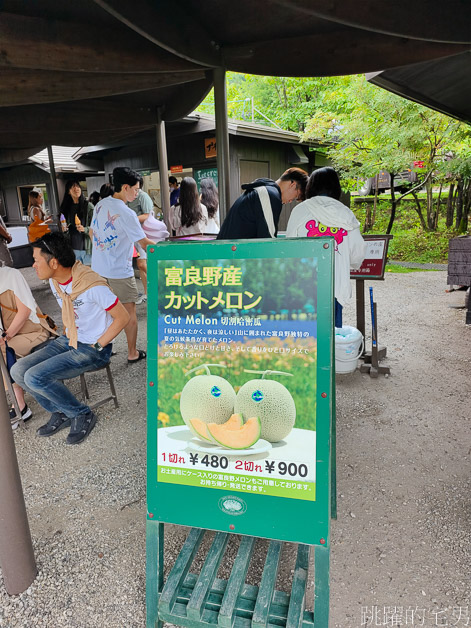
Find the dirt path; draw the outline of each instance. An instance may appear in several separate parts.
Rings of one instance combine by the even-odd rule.
[[[384,282],[375,282],[380,344],[386,344],[392,376],[375,380],[358,372],[337,377],[338,475],[338,520],[333,522],[331,577],[331,628],[354,628],[362,626],[471,626],[470,575],[470,464],[469,399],[471,364],[471,327],[464,326],[464,311],[448,307],[452,300],[464,299],[463,293],[445,294],[446,273],[442,272],[389,274]],[[30,428],[15,435],[39,572],[28,592],[10,599],[0,583],[0,627],[143,628],[145,624],[145,363],[127,367],[124,338],[118,339],[113,365],[121,408],[103,407],[91,438],[75,449],[65,445],[65,435],[43,440],[35,437],[35,429],[44,422],[45,413],[33,402],[34,417]],[[170,565],[185,535],[184,529],[168,527],[166,562]],[[35,294],[48,313],[56,313],[47,287],[35,281]],[[138,306],[140,322],[140,346],[145,346],[145,305]],[[345,311],[345,322],[355,325],[354,302]],[[103,378],[93,384],[94,391],[106,386]],[[288,579],[290,569],[286,565],[281,580]],[[261,564],[262,555],[256,556],[255,565]]]
[[[375,282],[374,292],[378,307],[379,340],[388,347],[387,363],[391,368],[392,376],[375,380],[359,373],[337,378],[338,410],[338,463],[339,517],[333,526],[332,612],[333,626],[344,628],[361,625],[361,607],[365,607],[364,625],[394,626],[386,609],[399,606],[396,625],[471,625],[470,590],[470,490],[469,458],[471,443],[469,427],[470,357],[471,329],[464,324],[464,311],[450,308],[448,304],[464,298],[464,293],[445,295],[446,274],[441,272],[389,274],[384,282]]]

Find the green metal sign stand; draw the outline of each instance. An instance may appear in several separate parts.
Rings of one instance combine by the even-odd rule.
[[[335,435],[333,359],[333,251],[331,238],[162,244],[148,248],[148,382],[147,521],[147,626],[154,628],[164,621],[183,626],[266,626],[270,623],[291,626],[328,627],[330,520],[335,514]],[[193,527],[164,584],[164,522]],[[284,541],[299,544],[290,594],[274,589]],[[260,586],[247,585],[245,581],[257,537],[270,539]],[[233,534],[243,535],[228,580],[216,578],[229,540]],[[315,584],[314,614],[305,609],[310,545],[314,546]],[[189,569],[207,531],[217,531],[198,576]]]

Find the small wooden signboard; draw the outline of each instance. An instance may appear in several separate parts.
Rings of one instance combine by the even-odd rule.
[[[363,238],[367,244],[367,250],[365,258],[359,270],[351,270],[350,275],[352,279],[360,279],[379,280],[384,279],[384,275],[387,257],[389,242],[393,237],[392,235],[383,235],[363,234]]]
[[[365,279],[370,280],[384,280],[384,276],[389,242],[394,236],[387,234],[378,235],[370,234],[363,234],[363,238],[367,244],[367,250],[365,258],[359,270],[351,270],[350,274],[350,278],[356,280],[356,302],[357,328],[365,337],[365,306],[364,285]],[[385,356],[386,350],[381,349],[380,359]]]
[[[210,138],[205,138],[204,141],[205,158],[207,159],[216,158],[217,156],[217,147],[216,140],[215,136]]]

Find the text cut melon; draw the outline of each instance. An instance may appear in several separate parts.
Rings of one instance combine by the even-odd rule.
[[[207,424],[207,430],[213,441],[226,448],[231,449],[246,449],[252,446],[260,439],[261,427],[260,419],[257,417],[252,417],[239,429],[227,429],[224,425],[220,425],[213,423]]]

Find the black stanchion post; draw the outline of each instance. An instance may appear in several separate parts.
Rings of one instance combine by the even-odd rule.
[[[360,332],[365,339],[365,312],[364,283],[364,279],[356,279],[356,308],[357,328]],[[365,346],[362,353],[365,354]]]

